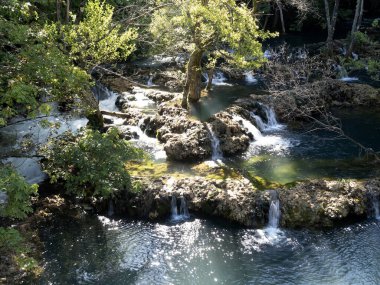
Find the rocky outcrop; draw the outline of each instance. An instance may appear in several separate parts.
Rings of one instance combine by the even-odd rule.
[[[380,180],[370,180],[366,182],[353,181],[314,181],[297,183],[294,187],[279,190],[282,216],[281,224],[286,227],[304,227],[308,228],[313,227],[329,227],[342,222],[366,217],[372,211],[371,197],[376,196],[378,197],[380,193]]]
[[[185,196],[190,212],[206,216],[219,217],[238,224],[251,227],[262,227],[267,225],[272,190],[258,190],[245,178],[210,179],[206,177],[192,177],[175,179],[164,177],[150,181],[142,181],[141,193],[135,194],[120,208],[120,204],[123,199],[115,201],[118,211],[127,212],[130,216],[153,219],[166,218],[170,216],[171,200],[172,195],[178,198]],[[281,212],[280,226],[290,228],[320,228],[331,227],[338,224],[364,219],[373,212],[373,202],[374,197],[378,199],[380,195],[380,179],[373,179],[366,181],[349,180],[345,181],[327,181],[323,180],[300,182],[291,187],[280,187],[274,190],[278,193]]]
[[[148,135],[157,137],[160,142],[164,144],[164,149],[169,159],[174,160],[202,160],[211,156],[211,142],[209,134],[204,124],[201,122],[190,118],[188,112],[179,106],[169,106],[165,105],[159,107],[157,114],[146,119],[143,127]]]
[[[218,217],[247,226],[254,227],[260,227],[264,225],[267,219],[270,198],[268,193],[264,191],[258,191],[254,189],[248,180],[244,179],[239,180],[235,179],[218,180],[199,177],[194,177],[175,180],[169,179],[158,179],[151,182],[146,185],[141,192],[130,200],[130,204],[126,208],[129,215],[152,219],[166,217],[170,216],[171,200],[171,196],[180,197],[185,197],[190,211],[196,213],[208,216]],[[131,205],[138,205],[137,207]]]
[[[240,123],[233,119],[232,115],[224,111],[216,114],[209,120],[209,125],[210,125],[215,136],[219,139],[220,143],[220,148],[223,154],[228,156],[238,154],[244,152],[249,147],[250,139],[247,130],[244,129]]]

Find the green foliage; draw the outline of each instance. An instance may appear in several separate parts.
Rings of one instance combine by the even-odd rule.
[[[31,185],[26,182],[24,178],[19,175],[12,167],[8,166],[0,166],[0,190],[6,193],[8,198],[6,204],[2,206],[0,204],[0,217],[5,217],[21,219],[26,217],[28,213],[32,213],[31,200],[31,196],[36,195],[38,190],[38,185],[35,184]]]
[[[40,113],[47,114],[51,111],[46,103],[55,101],[62,102],[77,102],[86,99],[90,93],[90,76],[84,71],[75,66],[70,58],[59,49],[38,20],[38,15],[35,7],[30,4],[22,4],[18,1],[9,1],[0,8],[0,94],[0,125],[5,125],[8,119],[17,115],[35,116]]]
[[[380,80],[380,60],[371,59],[369,60],[368,61],[367,70],[371,77],[376,80]]]
[[[21,270],[26,271],[30,271],[34,270],[38,267],[38,263],[35,259],[30,257],[27,255],[30,251],[30,248],[26,245],[24,237],[20,233],[20,232],[15,229],[11,228],[6,228],[0,227],[0,254],[3,256],[11,255],[12,256],[17,267]]]
[[[114,195],[115,192],[121,190],[129,190],[132,188],[130,177],[125,167],[125,163],[129,160],[143,158],[144,155],[142,151],[134,147],[128,142],[120,138],[117,129],[111,128],[105,133],[87,129],[82,133],[76,137],[68,133],[64,137],[52,140],[41,150],[47,159],[43,164],[45,171],[49,175],[52,182],[57,182],[59,179],[64,181],[68,192],[82,197],[99,196],[107,198]]]
[[[84,9],[84,18],[77,24],[73,23],[62,27],[64,46],[68,47],[71,58],[84,64],[88,67],[107,61],[110,62],[117,60],[125,60],[135,49],[134,41],[137,36],[136,30],[131,28],[123,32],[121,25],[112,22],[113,14],[113,7],[100,0],[91,0],[86,5]],[[59,36],[60,30],[56,23],[49,27]]]
[[[371,24],[373,28],[380,28],[380,18],[376,18],[378,19],[373,20],[372,24]]]
[[[153,36],[160,45],[166,49],[171,49],[176,51],[185,49],[191,51],[197,49],[203,52],[211,52],[217,57],[223,57],[229,62],[240,67],[258,67],[266,60],[263,56],[261,41],[275,35],[264,31],[260,30],[257,22],[252,11],[244,4],[238,4],[233,0],[211,0],[207,1],[195,0],[177,0],[171,1],[161,0],[157,0],[157,4],[164,6],[155,12],[152,19],[150,30]],[[229,53],[227,50],[233,50]]]
[[[372,44],[372,42],[368,35],[362,32],[358,31],[354,33],[355,40],[355,44],[358,46],[366,48],[367,47]]]

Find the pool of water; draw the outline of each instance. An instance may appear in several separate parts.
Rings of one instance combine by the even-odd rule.
[[[180,223],[154,223],[119,220],[110,220],[104,217],[86,216],[78,221],[57,220],[54,225],[42,229],[41,237],[46,247],[44,258],[46,265],[40,284],[204,284],[309,284],[380,284],[380,222],[371,220],[327,231],[305,231],[270,229],[257,230],[233,227],[214,221],[208,221],[196,218]]]
[[[364,153],[354,144],[325,131],[320,132],[294,131],[285,128],[279,130],[264,132],[264,139],[252,143],[248,151],[240,157],[229,159],[227,163],[242,170],[251,176],[259,176],[271,181],[282,183],[288,183],[298,180],[322,178],[354,178],[359,179],[372,177],[380,175],[380,168],[367,160]],[[343,128],[346,134],[350,136],[365,146],[371,148],[376,151],[380,151],[380,114],[376,110],[336,110],[335,114],[341,119]]]

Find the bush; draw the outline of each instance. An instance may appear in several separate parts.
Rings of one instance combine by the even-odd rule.
[[[52,183],[63,180],[68,192],[80,197],[87,197],[98,196],[106,198],[113,196],[115,192],[123,190],[128,190],[132,189],[131,179],[125,167],[125,162],[134,159],[140,159],[144,157],[143,151],[134,147],[128,142],[120,138],[117,129],[111,128],[105,133],[100,133],[99,131],[87,129],[77,136],[68,133],[61,137],[50,141],[42,150],[42,152],[46,159],[43,163],[43,167],[45,171],[50,177]]]
[[[26,217],[28,213],[32,212],[31,201],[31,196],[37,195],[38,187],[36,184],[32,185],[28,184],[23,177],[18,174],[12,167],[8,166],[0,166],[0,191],[5,192],[7,196],[7,202],[0,206],[0,216],[5,217],[21,219]]]

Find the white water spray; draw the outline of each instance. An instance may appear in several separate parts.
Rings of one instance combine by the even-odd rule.
[[[245,79],[246,83],[251,85],[256,84],[257,84],[258,81],[254,76],[252,71],[249,71],[244,73],[245,77]]]
[[[233,118],[233,120],[237,122],[243,126],[245,128],[253,135],[255,140],[258,140],[262,138],[263,136],[259,129],[254,126],[251,122],[245,119],[238,115],[234,115]]]
[[[223,154],[220,148],[220,141],[213,131],[212,126],[209,124],[207,124],[207,128],[209,132],[211,141],[212,153],[212,160],[215,161],[223,158]]]
[[[280,203],[277,192],[273,190],[273,191],[270,192],[271,195],[271,199],[269,212],[268,219],[268,228],[275,228],[275,229],[279,227],[280,217],[281,213],[280,208]]]

